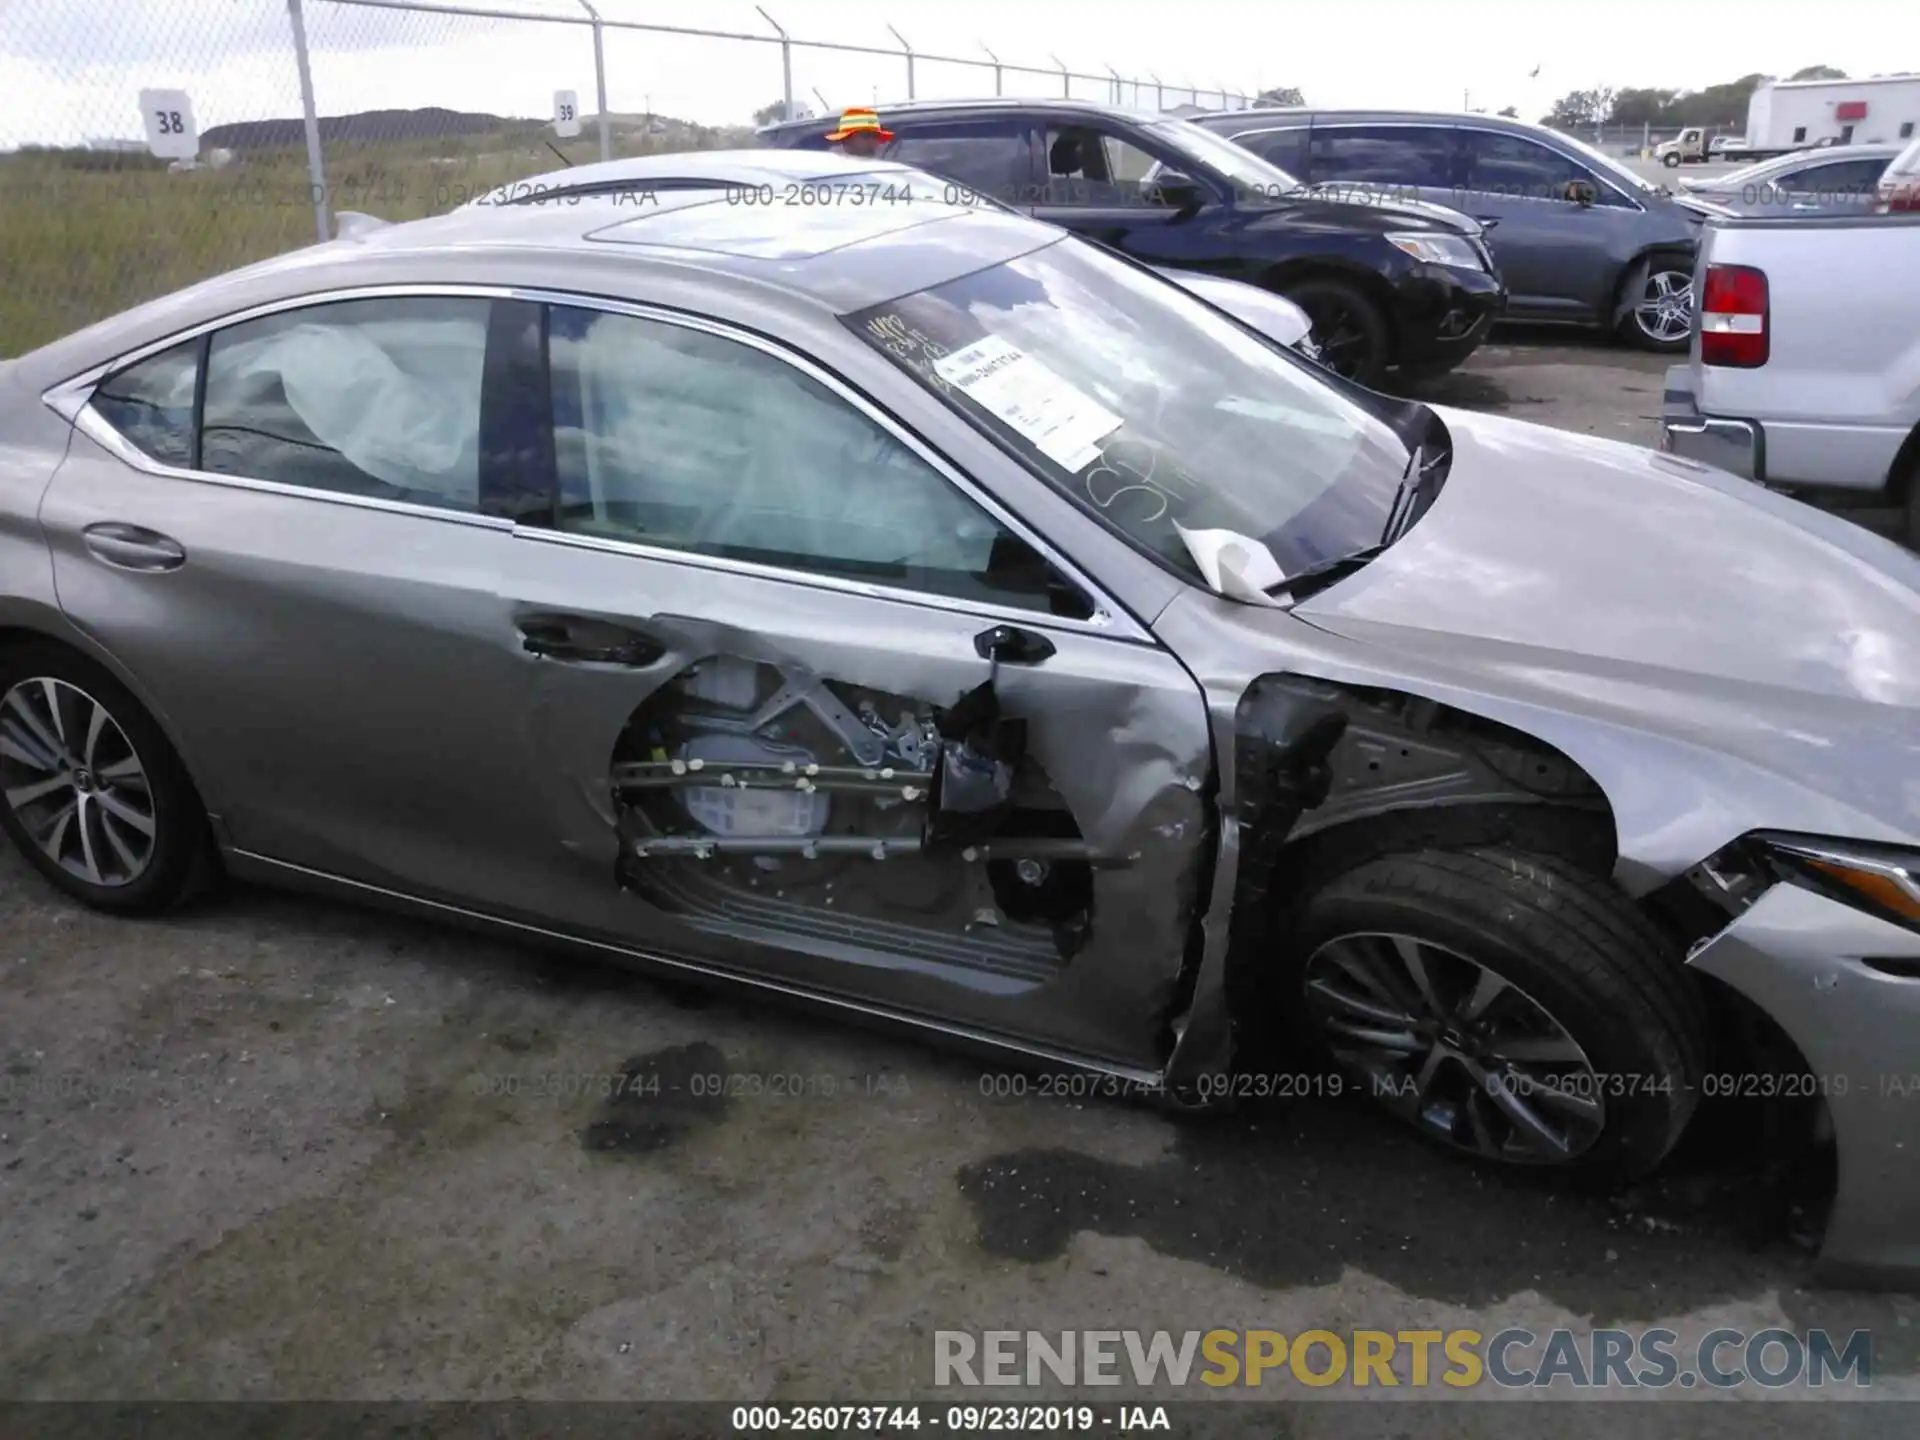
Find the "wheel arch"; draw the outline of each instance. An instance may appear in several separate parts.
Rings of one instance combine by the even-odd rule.
[[[1691,272],[1698,260],[1698,244],[1668,240],[1646,244],[1623,265],[1615,278],[1608,324],[1609,328],[1617,328],[1627,317],[1632,308],[1633,299],[1646,277],[1656,256],[1686,257]]]
[[[1352,285],[1374,304],[1385,327],[1388,339],[1388,364],[1397,364],[1403,347],[1394,286],[1377,271],[1362,265],[1325,257],[1303,257],[1281,262],[1267,268],[1259,276],[1260,287],[1280,295],[1286,286],[1312,280],[1332,281]]]
[[[218,837],[224,835],[218,815],[210,804],[190,747],[184,744],[180,732],[140,680],[109,651],[57,612],[41,613],[39,606],[0,613],[0,653],[16,648],[40,645],[64,650],[100,668],[132,695],[171,747]]]
[[[1888,471],[1887,484],[1889,498],[1900,504],[1912,502],[1920,492],[1920,424],[1916,424],[1904,441]]]

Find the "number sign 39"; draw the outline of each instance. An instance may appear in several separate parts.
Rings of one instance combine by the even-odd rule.
[[[568,90],[555,91],[554,110],[554,128],[556,135],[565,138],[578,136],[581,132],[576,91]]]
[[[199,150],[199,136],[189,97],[185,91],[168,89],[142,89],[139,97],[148,147],[154,155],[162,158],[189,159],[196,157]]]

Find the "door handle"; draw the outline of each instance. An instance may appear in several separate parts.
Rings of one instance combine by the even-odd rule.
[[[983,658],[998,664],[1038,665],[1056,653],[1055,645],[1048,637],[1036,631],[1008,625],[999,625],[979,633],[975,638],[976,652]]]
[[[667,653],[666,646],[644,633],[587,617],[539,616],[519,620],[523,651],[537,656],[564,662],[603,664],[638,668],[654,663]]]
[[[93,555],[105,563],[121,569],[145,572],[167,571],[179,568],[187,560],[184,548],[171,538],[143,527],[117,522],[101,522],[84,527],[82,541]]]

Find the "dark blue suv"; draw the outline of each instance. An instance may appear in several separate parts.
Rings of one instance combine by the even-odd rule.
[[[1322,190],[1420,199],[1458,208],[1486,225],[1488,246],[1510,289],[1510,318],[1601,327],[1654,352],[1685,351],[1692,331],[1694,258],[1701,226],[1723,208],[1675,194],[1633,172],[1626,164],[1568,135],[1507,117],[1410,112],[1256,109],[1201,116],[1195,122]]]
[[[1360,384],[1375,385],[1392,367],[1408,378],[1450,370],[1473,353],[1505,306],[1506,291],[1473,218],[1415,199],[1353,201],[1308,193],[1296,178],[1183,119],[1072,100],[1006,99],[879,106],[882,121],[897,137],[880,153],[1094,240],[1156,267],[1197,271],[1252,283],[1293,300],[1310,316],[1323,365]],[[825,149],[835,121],[815,118],[767,127],[759,135],[768,147]]]

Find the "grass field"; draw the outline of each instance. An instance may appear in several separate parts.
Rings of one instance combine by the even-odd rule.
[[[0,157],[0,255],[5,259],[5,284],[0,289],[0,357],[16,355],[132,305],[226,270],[316,242],[315,213],[304,148],[246,152],[225,168],[171,172],[148,156],[72,150],[23,151]],[[549,127],[533,122],[481,136],[328,145],[324,156],[330,206],[400,221],[445,212],[507,181],[599,159],[597,135],[590,119],[580,138],[556,142]],[[721,142],[723,135],[649,134],[641,127],[614,127],[614,154],[635,155]]]

